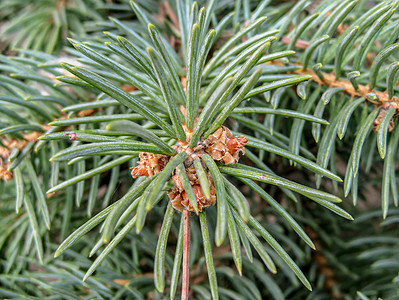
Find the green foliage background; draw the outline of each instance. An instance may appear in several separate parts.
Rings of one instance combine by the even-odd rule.
[[[205,138],[223,123],[237,135],[246,135],[248,143],[239,165],[225,166],[204,160],[217,184],[218,205],[191,217],[190,292],[193,299],[339,299],[398,299],[399,287],[397,166],[399,129],[396,125],[399,34],[397,1],[253,1],[249,0],[221,1],[62,1],[36,0],[31,2],[2,0],[0,4],[1,39],[0,70],[0,124],[2,165],[13,173],[14,179],[0,182],[0,295],[5,298],[56,299],[156,299],[180,297],[180,278],[181,214],[171,209],[164,192],[170,188],[170,173],[164,172],[149,180],[131,178],[129,168],[136,166],[140,151],[175,155],[171,146],[182,136],[180,104],[188,108],[187,125],[194,128],[195,139]],[[382,108],[387,108],[376,131],[371,129]],[[198,120],[202,126],[193,127],[200,107],[204,109]],[[28,137],[31,132],[41,134],[39,141]],[[187,78],[187,94],[181,83],[182,77]],[[177,155],[176,167],[185,157]],[[166,253],[159,250],[167,243]],[[395,126],[389,131],[390,119]]]

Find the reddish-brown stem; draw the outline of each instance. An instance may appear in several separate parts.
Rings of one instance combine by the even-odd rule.
[[[190,226],[189,211],[187,210],[183,210],[183,227],[184,231],[183,238],[183,265],[182,286],[182,295],[181,299],[183,300],[187,300],[188,298],[189,284],[189,262],[190,240]]]
[[[300,75],[312,75],[312,80],[320,85],[324,85],[330,87],[342,87],[346,90],[343,91],[353,97],[362,97],[366,100],[380,106],[386,103],[393,105],[399,111],[398,105],[399,106],[397,97],[389,98],[387,91],[383,92],[378,91],[374,90],[370,90],[368,85],[364,86],[359,84],[357,90],[354,89],[352,85],[348,80],[340,79],[335,78],[335,74],[331,73],[322,73],[324,77],[323,80],[319,78],[316,73],[309,69],[302,69],[292,72]],[[297,40],[295,46],[296,47],[302,49],[307,49],[310,43],[306,41],[301,40]],[[378,102],[367,98],[366,95],[370,92],[375,93],[378,97]],[[291,38],[287,36],[282,36],[281,42],[285,44],[290,44]],[[275,64],[282,65],[281,61],[273,61],[268,64]],[[339,31],[345,30],[341,23]]]

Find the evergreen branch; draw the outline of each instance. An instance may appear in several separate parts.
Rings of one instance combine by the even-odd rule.
[[[369,102],[380,105],[384,103],[390,103],[393,105],[398,106],[397,102],[396,97],[390,98],[387,91],[383,92],[376,90],[370,90],[369,85],[361,85],[359,84],[357,89],[353,87],[352,83],[350,81],[342,79],[336,79],[334,74],[322,72],[323,78],[320,78],[313,70],[309,69],[305,69],[301,69],[292,71],[293,74],[302,75],[306,75],[311,76],[312,80],[319,85],[328,87],[333,88],[343,88],[345,93],[352,97],[360,97]],[[272,65],[283,66],[282,62],[276,61],[266,63]],[[370,92],[374,93],[377,96],[375,101],[367,96]],[[300,63],[296,65],[301,66]]]

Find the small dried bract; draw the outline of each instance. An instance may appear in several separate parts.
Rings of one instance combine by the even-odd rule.
[[[0,178],[4,180],[4,181],[8,181],[12,179],[14,175],[12,174],[14,173],[8,170],[8,165],[3,163],[2,159],[0,157]]]
[[[393,130],[394,126],[394,120],[398,114],[399,110],[399,106],[398,103],[394,102],[384,102],[380,107],[379,113],[377,117],[374,121],[374,128],[373,128],[375,132],[378,132],[381,121],[384,116],[391,108],[395,108],[396,110],[395,114],[394,115],[391,119],[388,126],[388,131],[390,132]]]
[[[3,179],[4,181],[8,181],[12,179],[14,175],[13,172],[8,170],[10,164],[8,160],[11,153],[14,150],[22,151],[28,143],[32,141],[36,142],[41,133],[37,132],[34,132],[30,134],[24,134],[24,139],[18,140],[20,139],[10,139],[2,138],[1,143],[5,146],[0,146],[0,179]]]
[[[244,151],[244,145],[248,142],[244,136],[234,137],[228,127],[222,126],[206,139],[202,140],[193,148],[188,147],[188,142],[180,142],[172,147],[179,153],[185,151],[189,156],[183,163],[188,178],[195,195],[199,212],[216,203],[216,193],[213,180],[209,171],[205,164],[201,160],[203,168],[206,173],[210,190],[210,197],[206,198],[200,184],[198,176],[194,167],[194,160],[201,157],[204,154],[208,154],[216,161],[229,165],[237,163],[239,159],[239,153]],[[169,156],[144,152],[140,153],[140,160],[137,167],[133,168],[132,175],[135,178],[139,176],[152,176],[162,171],[166,165],[170,158]],[[168,191],[168,195],[174,208],[179,211],[187,210],[194,211],[194,209],[181,182],[179,177],[175,169],[171,178],[175,185]],[[187,137],[192,137],[188,133]],[[186,132],[190,132],[185,128]]]
[[[73,141],[77,139],[77,134],[72,132],[73,133],[67,133],[67,134],[69,138],[69,140]]]

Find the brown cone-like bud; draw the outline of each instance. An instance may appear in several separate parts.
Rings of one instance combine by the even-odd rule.
[[[208,200],[205,196],[202,189],[193,163],[196,158],[200,158],[204,154],[209,154],[215,161],[219,161],[227,165],[236,164],[239,159],[239,153],[244,151],[244,145],[248,142],[244,136],[234,137],[228,127],[222,126],[206,139],[201,141],[193,148],[188,147],[188,142],[180,142],[172,147],[179,153],[185,151],[189,156],[183,163],[188,178],[195,195],[199,212],[216,203],[216,192],[213,179],[208,169],[204,163],[203,166],[206,173],[210,190],[210,197]],[[164,155],[142,152],[140,155],[139,165],[133,169],[132,174],[134,178],[140,176],[152,176],[161,171],[166,165],[170,157]],[[179,211],[188,210],[194,212],[194,209],[191,203],[178,175],[174,172],[171,178],[175,185],[168,191],[168,195],[174,208]],[[191,133],[183,124],[186,134]]]
[[[146,152],[141,152],[140,155],[140,160],[138,163],[139,165],[132,170],[131,174],[133,178],[135,178],[141,176],[146,176],[150,177],[160,172],[166,165],[169,160],[169,157],[165,155],[157,154]]]
[[[175,174],[171,177],[175,184],[172,189],[168,191],[168,195],[171,201],[172,205],[176,210],[181,211],[185,209],[193,212],[195,211],[192,205],[189,200],[188,196],[181,183],[179,176]],[[216,202],[216,193],[213,181],[210,175],[208,169],[207,172],[208,183],[210,187],[210,199],[206,199],[199,182],[197,175],[196,178],[190,181],[197,202],[198,210],[201,211],[205,208],[214,205]],[[196,174],[195,169],[192,167],[186,169],[187,174]]]
[[[245,153],[244,146],[247,142],[246,138],[242,136],[234,137],[229,129],[224,126],[222,126],[217,130],[204,141],[206,145],[205,152],[209,154],[215,161],[221,161],[225,164],[228,165],[237,163],[239,159],[239,151]]]

